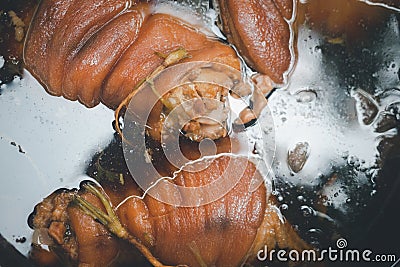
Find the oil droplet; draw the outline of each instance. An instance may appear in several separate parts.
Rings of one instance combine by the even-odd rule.
[[[307,206],[303,205],[305,206],[301,206],[300,209],[304,217],[310,217],[315,215],[315,212],[311,207]]]
[[[289,208],[287,204],[282,204],[281,206],[280,204],[280,209],[283,210],[288,210],[288,208]]]
[[[318,229],[312,228],[308,230],[309,233],[316,234],[321,234],[324,232],[320,229]]]

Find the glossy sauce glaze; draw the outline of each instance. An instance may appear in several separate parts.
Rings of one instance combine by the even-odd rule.
[[[375,32],[369,36],[352,37],[339,36],[335,30],[320,27],[316,21],[320,21],[313,8],[312,3],[300,4],[300,11],[308,8],[313,11],[306,11],[311,18],[305,21],[305,26],[299,26],[297,45],[297,63],[286,87],[275,91],[269,99],[272,115],[266,115],[260,119],[270,123],[272,118],[275,123],[275,136],[276,144],[271,144],[270,139],[257,142],[256,150],[264,156],[276,146],[276,158],[272,165],[275,176],[266,179],[272,179],[275,187],[273,193],[278,199],[280,209],[290,223],[298,227],[300,235],[315,246],[323,247],[332,243],[338,234],[350,239],[351,244],[356,243],[367,229],[358,227],[360,221],[369,220],[382,208],[391,207],[393,202],[384,202],[390,197],[391,187],[396,188],[396,178],[399,172],[396,162],[399,154],[398,128],[399,76],[398,37],[396,33],[398,26],[398,13],[378,7],[366,7],[370,10],[378,8],[384,19],[376,25],[362,30]],[[388,235],[388,231],[378,225],[389,225],[388,229],[394,229],[390,210],[376,227],[373,219],[370,226]],[[348,47],[349,38],[359,38],[355,46]],[[383,242],[379,237],[368,241],[376,247],[373,241]],[[383,246],[390,249],[394,243],[389,243]],[[272,131],[265,130],[268,138]]]

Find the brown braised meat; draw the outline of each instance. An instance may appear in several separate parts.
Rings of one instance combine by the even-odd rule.
[[[312,28],[315,28],[323,33],[327,37],[329,42],[334,43],[341,43],[346,42],[355,43],[359,42],[369,36],[373,30],[374,27],[379,27],[386,22],[387,13],[385,8],[373,8],[362,1],[332,0],[316,0],[305,5],[308,20]],[[400,8],[400,1],[396,0],[371,0],[372,3],[387,5],[396,8]],[[358,44],[353,46],[358,48]]]
[[[45,87],[49,93],[78,101],[89,107],[97,105],[100,101],[111,108],[116,108],[152,74],[161,66],[166,67],[174,64],[195,61],[216,62],[240,70],[240,61],[231,47],[209,38],[197,29],[177,18],[166,14],[153,14],[153,3],[132,2],[129,8],[126,0],[114,0],[110,1],[98,0],[89,1],[73,0],[50,1],[44,0],[40,4],[31,24],[25,45],[24,58],[27,67]],[[206,138],[217,139],[226,135],[224,124],[225,116],[217,126],[198,121],[196,117],[187,124],[184,130],[189,138],[196,141]],[[197,85],[196,89],[182,88],[169,95],[171,99],[179,99],[184,94],[194,97],[206,94],[208,98],[215,97],[215,99],[224,103],[228,90],[216,85],[212,86]],[[180,49],[186,51],[180,57],[164,66],[166,56]],[[182,102],[178,102],[166,109],[167,113]],[[153,131],[155,140],[161,134]]]
[[[162,63],[163,59],[159,54],[167,54],[179,48],[184,48],[190,56],[183,61],[198,60],[208,60],[227,64],[238,69],[240,64],[234,51],[228,46],[208,38],[202,33],[188,24],[172,16],[163,14],[152,14],[152,4],[133,3],[132,7],[126,8],[126,0],[114,0],[110,1],[98,0],[87,1],[73,0],[63,0],[55,1],[45,0],[40,3],[37,13],[32,21],[25,46],[24,57],[27,67],[43,84],[52,95],[63,96],[72,100],[77,99],[87,106],[92,107],[96,105],[101,101],[110,107],[116,108],[121,102],[135,87],[139,82],[145,78]]]
[[[237,47],[240,53],[245,59],[248,64],[257,71],[270,77],[274,82],[279,83],[284,82],[283,73],[288,70],[291,60],[291,56],[289,47],[290,33],[288,21],[292,17],[293,4],[293,0],[247,0],[243,1],[227,0],[221,0],[219,3],[224,32],[227,36],[229,41]]]
[[[214,160],[206,169],[193,173],[182,171],[172,183],[186,187],[202,186],[214,181],[220,177],[229,164],[246,167],[239,182],[223,197],[206,205],[195,207],[182,207],[165,204],[148,195],[143,198],[138,198],[143,194],[131,180],[125,180],[125,185],[105,183],[102,190],[90,183],[83,183],[79,191],[60,191],[52,194],[36,207],[36,214],[33,219],[33,227],[37,230],[48,232],[53,241],[49,248],[68,258],[73,265],[84,264],[91,266],[106,266],[126,259],[126,253],[131,254],[135,250],[132,245],[128,251],[123,239],[136,246],[153,265],[161,267],[161,263],[171,265],[183,264],[190,266],[236,266],[254,260],[258,251],[266,245],[270,248],[275,247],[296,249],[300,251],[309,247],[298,236],[288,223],[283,221],[279,212],[274,203],[274,197],[270,195],[263,183],[255,190],[250,190],[253,178],[260,176],[253,163],[244,158],[222,156]]]

